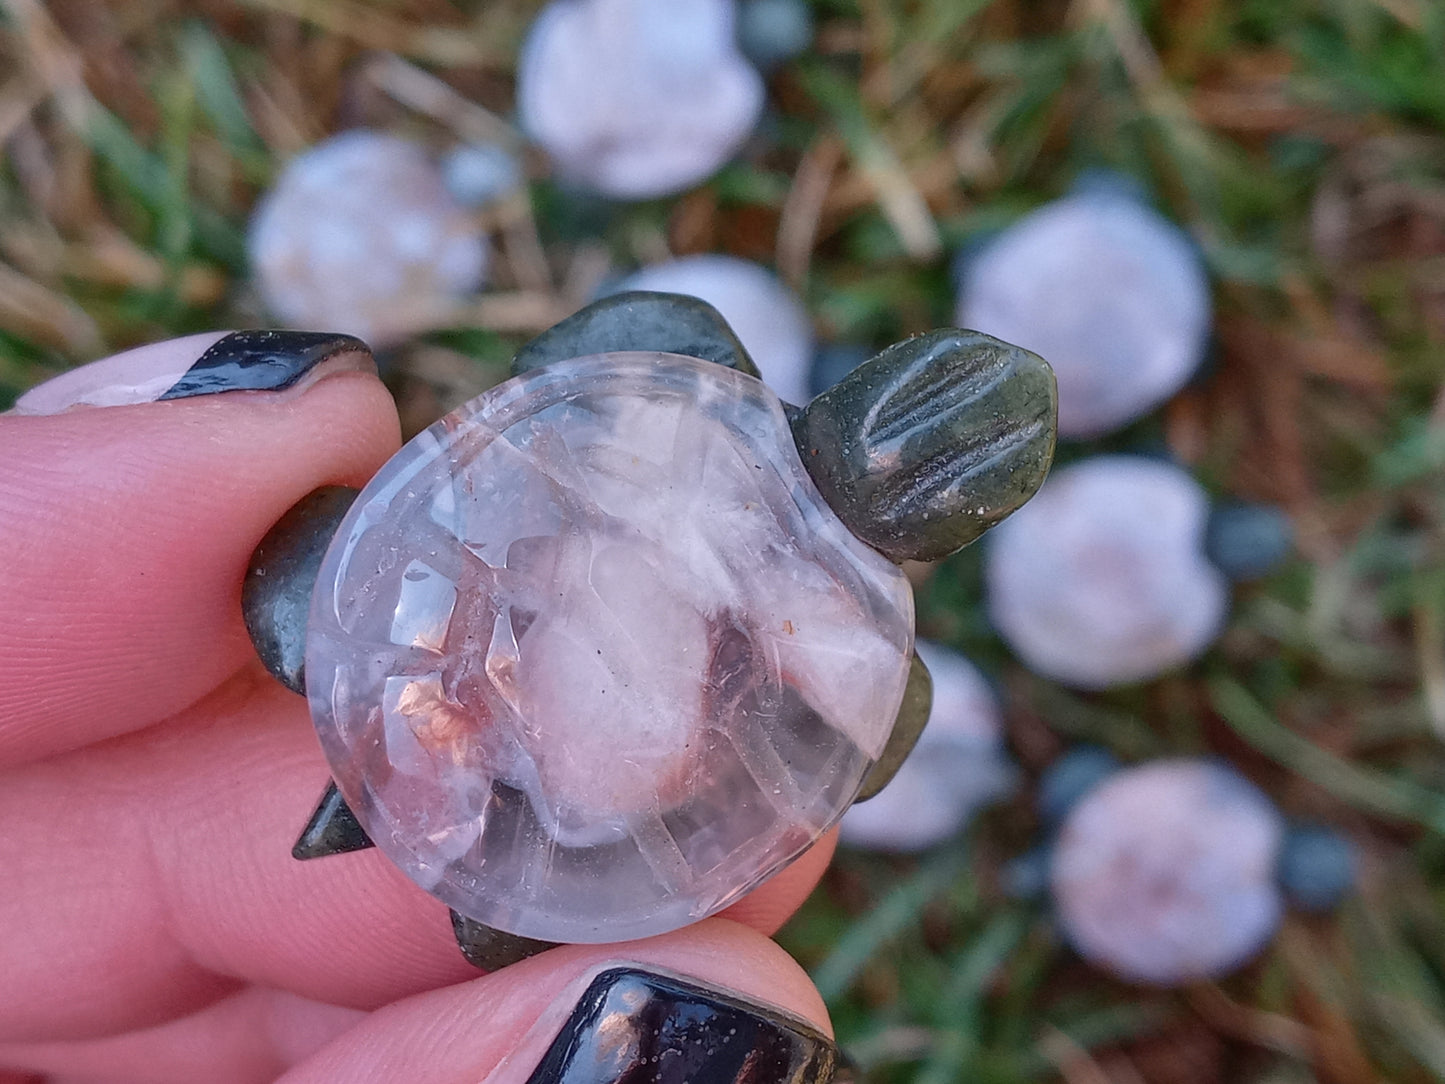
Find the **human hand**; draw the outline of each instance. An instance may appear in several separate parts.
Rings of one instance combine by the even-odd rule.
[[[289,850],[328,774],[302,701],[267,675],[241,623],[240,584],[255,544],[297,499],[324,484],[362,485],[398,447],[397,416],[367,354],[351,342],[309,343],[283,334],[268,357],[219,348],[196,366],[219,333],[148,346],[90,365],[35,389],[0,421],[0,582],[8,618],[0,627],[0,868],[9,872],[0,913],[0,1066],[58,1081],[256,1081],[603,1080],[619,1079],[630,1050],[657,1057],[658,1081],[830,1080],[834,1056],[822,1001],[800,968],[767,938],[811,891],[831,855],[833,835],[722,916],[674,933],[620,945],[564,946],[482,978],[458,954],[446,908],[414,886],[375,850],[300,864]],[[541,1064],[559,1032],[574,1025],[591,1030],[571,1046],[576,1061]],[[580,999],[600,1012],[568,1023]]]

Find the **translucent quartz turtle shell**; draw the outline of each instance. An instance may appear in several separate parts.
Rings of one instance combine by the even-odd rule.
[[[824,503],[799,458],[778,399],[759,381],[722,366],[676,355],[635,352],[576,358],[525,373],[455,411],[410,442],[360,494],[324,560],[313,601],[305,664],[311,711],[339,788],[373,841],[416,882],[467,917],[515,934],[552,941],[609,942],[660,933],[712,914],[784,867],[840,817],[883,748],[903,695],[912,639],[912,598],[900,569],[855,538]]]

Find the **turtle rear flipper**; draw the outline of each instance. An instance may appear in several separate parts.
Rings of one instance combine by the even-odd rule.
[[[933,684],[931,675],[925,663],[916,652],[911,657],[909,674],[902,701],[883,752],[864,778],[854,802],[862,802],[876,796],[890,783],[921,737],[929,720],[933,701]]]
[[[829,506],[858,537],[893,560],[938,560],[960,549],[1027,501],[1042,483],[1052,461],[1057,431],[1057,388],[1051,368],[1037,355],[975,331],[949,329],[916,336],[886,349],[815,399],[793,421],[794,436],[803,461]]]
[[[626,351],[654,351],[683,355],[717,363],[759,379],[760,372],[730,326],[713,306],[692,296],[648,291],[627,291],[598,300],[525,344],[513,359],[511,369],[514,376],[551,363],[596,354]]]

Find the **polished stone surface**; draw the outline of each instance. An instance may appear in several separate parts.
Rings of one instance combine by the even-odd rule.
[[[730,0],[554,0],[542,7],[522,44],[517,73],[517,111],[522,127],[548,155],[561,178],[617,199],[646,199],[675,194],[705,179],[736,153],[760,115],[765,96],[761,77],[739,52],[734,32],[735,4]]]
[[[1210,287],[1202,259],[1190,237],[1143,202],[1112,186],[1085,189],[1037,210],[997,236],[969,261],[955,316],[959,325],[991,334],[1043,355],[1053,365],[1059,381],[1059,433],[1067,438],[1102,435],[1141,416],[1178,391],[1197,371],[1208,347],[1211,319]]]
[[[374,844],[359,823],[332,780],[326,787],[316,809],[292,849],[293,858],[304,861],[371,848]]]
[[[305,695],[304,663],[311,598],[324,555],[337,529],[360,491],[349,487],[325,486],[311,492],[289,509],[260,542],[251,559],[242,588],[242,614],[254,647],[266,668],[292,691]]]
[[[932,694],[926,727],[886,788],[868,802],[851,807],[841,822],[841,842],[848,846],[882,851],[913,852],[943,843],[963,829],[978,811],[1009,793],[1016,783],[1018,772],[1005,747],[1002,711],[986,679],[966,657],[940,644],[919,640],[914,647],[932,675]]]
[[[966,545],[1027,501],[1042,483],[1052,461],[1056,435],[1057,397],[1053,375],[1044,359],[1001,341],[969,331],[943,330],[916,336],[888,348],[810,402],[793,427],[803,460],[830,505],[858,536],[892,559],[937,560]]]
[[[841,1084],[853,1080],[836,1044],[803,1020],[772,1007],[673,976],[630,967],[605,970],[590,983],[526,1084]]]
[[[250,224],[247,247],[255,284],[269,312],[290,327],[339,331],[357,335],[379,349],[453,320],[459,303],[482,286],[489,257],[489,241],[477,219],[447,192],[440,169],[420,145],[385,133],[358,129],[336,135],[293,157],[258,204]]]
[[[1283,910],[1275,875],[1283,833],[1282,817],[1263,793],[1222,763],[1202,758],[1156,761],[1121,770],[1090,791],[1066,817],[1051,853],[1051,887],[1061,927],[1081,955],[1127,980],[1156,985],[1172,985],[1220,977],[1255,955],[1275,932]]]
[[[621,351],[651,351],[684,355],[721,364],[756,378],[761,375],[736,333],[713,305],[692,295],[639,289],[620,292],[598,300],[524,344],[512,360],[513,376],[542,366],[587,355]]]
[[[555,947],[555,943],[520,937],[494,929],[452,910],[450,914],[454,935],[460,950],[469,963],[487,972],[496,971]]]
[[[915,653],[911,663],[903,700],[883,752],[867,774],[855,802],[864,802],[876,797],[893,779],[918,743],[929,720],[934,695],[932,678],[926,665],[917,653],[915,644]]]
[[[1034,500],[990,535],[984,569],[990,615],[996,628],[1033,671],[1079,688],[1099,689],[1152,678],[1201,654],[1221,630],[1229,607],[1229,583],[1204,555],[1204,531],[1209,509],[1207,495],[1187,472],[1169,463],[1136,456],[1097,456],[1056,471]]]
[[[625,353],[563,361],[517,377],[442,420],[403,449],[362,493],[324,562],[312,613],[306,665],[313,716],[341,792],[372,839],[417,882],[466,917],[542,941],[611,941],[659,933],[712,914],[788,864],[841,815],[883,749],[903,696],[912,641],[912,599],[903,573],[853,537],[814,488],[798,457],[777,397],[752,378],[709,362],[663,354]]]
[[[805,406],[811,396],[809,377],[814,348],[814,333],[810,317],[797,295],[764,266],[749,260],[709,252],[649,265],[624,279],[620,286],[628,290],[659,291],[698,298],[717,309],[754,360],[763,379],[784,402]]]

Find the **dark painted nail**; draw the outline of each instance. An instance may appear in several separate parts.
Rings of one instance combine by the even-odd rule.
[[[488,972],[495,971],[554,947],[556,943],[527,938],[497,930],[452,910],[451,917],[454,935],[462,953],[469,963]]]
[[[322,559],[340,523],[360,491],[348,487],[330,486],[315,490],[289,509],[264,537],[253,554],[242,588],[243,619],[259,656],[273,676],[295,692],[305,695],[304,657],[306,632],[312,595]]]
[[[365,342],[344,334],[272,330],[237,331],[215,342],[159,399],[170,400],[237,390],[274,391],[294,386],[324,362],[342,355],[362,355],[370,363],[371,353]]]
[[[530,1078],[528,1084],[780,1084],[826,1084],[834,1081],[841,1062],[837,1045],[803,1021],[721,991],[639,969],[619,967],[597,975]]]
[[[328,333],[276,331],[243,331],[222,336],[200,335],[137,348],[73,369],[28,391],[16,402],[13,413],[23,415],[52,415],[78,408],[127,406],[236,390],[271,391],[303,388],[334,371],[375,371],[375,363],[367,346],[351,336]]]
[[[371,848],[374,844],[341,795],[334,781],[330,781],[315,811],[292,849],[293,859],[307,860]]]

